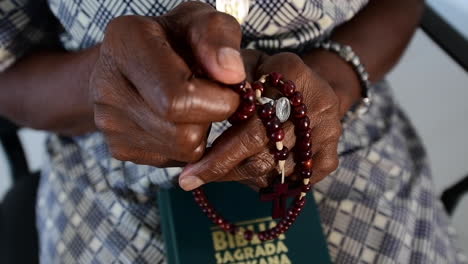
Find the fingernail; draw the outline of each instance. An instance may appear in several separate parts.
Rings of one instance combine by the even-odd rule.
[[[230,71],[236,71],[234,72],[244,73],[244,68],[242,59],[240,54],[239,51],[229,47],[224,47],[218,50],[218,52],[217,57],[219,65],[223,68]]]
[[[204,184],[204,182],[199,178],[195,176],[188,176],[186,177],[181,177],[179,183],[181,188],[187,191],[189,191],[197,188]]]

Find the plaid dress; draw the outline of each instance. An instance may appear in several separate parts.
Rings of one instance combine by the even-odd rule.
[[[336,263],[465,263],[466,259],[456,244],[455,233],[434,191],[424,149],[409,121],[394,100],[387,83],[381,82],[374,85],[375,93],[374,103],[366,116],[347,124],[339,143],[340,166],[336,171],[314,187],[313,193],[318,205],[324,230],[332,260]],[[81,137],[69,138],[50,135],[47,142],[48,157],[43,169],[37,205],[37,222],[40,238],[40,259],[44,263],[166,263],[157,205],[155,200],[157,189],[169,187],[181,168],[163,169],[118,161],[111,157],[102,134],[92,133]],[[181,2],[168,0],[51,0],[47,2],[39,0],[1,0],[0,5],[0,71],[6,68],[28,51],[60,36],[63,45],[70,50],[85,49],[101,41],[107,23],[114,17],[129,14],[155,16],[163,14]],[[250,12],[243,26],[243,46],[267,51],[291,50],[300,51],[329,34],[337,26],[349,20],[365,6],[366,0],[257,0],[252,3]],[[210,142],[227,128],[227,123],[214,123],[210,136]]]

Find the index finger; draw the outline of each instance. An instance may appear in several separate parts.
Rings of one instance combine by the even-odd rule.
[[[191,190],[196,188],[205,183],[212,182],[227,174],[240,163],[247,158],[263,150],[268,141],[266,134],[263,130],[260,119],[252,118],[245,124],[229,128],[217,139],[211,148],[200,161],[185,167],[179,178],[179,185],[185,190]]]

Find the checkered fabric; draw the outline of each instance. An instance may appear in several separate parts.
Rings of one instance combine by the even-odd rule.
[[[15,60],[33,47],[40,44],[45,45],[53,43],[57,38],[58,29],[56,24],[56,20],[51,13],[47,5],[45,0],[28,1],[20,0],[0,0],[0,72],[12,64]]]
[[[410,123],[394,101],[386,83],[382,82],[374,86],[376,99],[367,116],[347,124],[339,143],[340,168],[314,187],[313,193],[317,201],[330,253],[335,263],[466,263],[466,258],[456,245],[454,232],[435,194],[424,150]],[[48,140],[48,161],[43,170],[37,208],[41,250],[41,262],[47,263],[166,263],[157,205],[153,199],[159,187],[170,187],[173,179],[180,172],[180,168],[162,169],[117,161],[111,157],[102,134],[94,133],[76,138],[68,138],[51,135]],[[244,39],[243,46],[270,51],[289,49],[298,51],[330,33],[333,28],[354,16],[365,4],[367,0],[279,0],[273,1],[255,0],[243,27]],[[49,0],[50,8],[63,26],[62,42],[69,50],[77,50],[89,47],[102,40],[105,26],[113,18],[127,13],[151,16],[163,14],[177,5],[180,1],[160,0]],[[25,28],[17,26],[15,30],[5,30],[5,25],[12,25],[11,15],[3,16],[14,6],[18,12],[33,15],[23,9],[35,1],[1,0],[0,8],[0,63],[12,62],[37,42],[31,41],[22,46],[13,37]],[[210,136],[209,143],[229,126],[226,122],[214,124]],[[21,46],[23,50],[9,47]]]

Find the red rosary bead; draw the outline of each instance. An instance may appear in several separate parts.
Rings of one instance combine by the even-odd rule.
[[[221,225],[220,226],[224,231],[229,232],[230,232],[231,224],[226,222],[225,222]]]
[[[212,213],[213,211],[214,210],[210,207],[202,207],[202,211],[206,214]]]
[[[262,120],[268,120],[272,118],[275,114],[276,110],[274,106],[270,104],[263,104],[259,112],[259,115]]]
[[[297,131],[306,130],[309,128],[310,124],[310,120],[308,116],[305,116],[301,118],[297,120],[296,119],[295,125],[295,129],[297,129]]]
[[[208,202],[207,200],[204,200],[200,202],[199,205],[204,208],[207,207],[205,208],[210,208],[211,206]]]
[[[240,84],[230,85],[231,89],[238,93],[242,92],[246,86],[246,81],[242,81],[244,82],[238,83]]]
[[[208,218],[212,219],[210,220],[215,220],[217,216],[217,213],[213,211],[213,212],[207,214]]]
[[[252,84],[252,88],[255,92],[255,90],[260,90],[263,94],[264,88],[264,87],[262,83],[258,81],[256,81]]]
[[[296,88],[294,83],[292,81],[288,80],[287,79],[279,88],[280,92],[282,92],[285,96],[289,97],[292,96],[295,91]]]
[[[244,237],[247,241],[251,241],[253,238],[254,232],[250,230],[245,230],[244,235]]]
[[[305,161],[311,159],[312,155],[312,151],[309,149],[305,150],[302,150],[296,153],[295,154],[296,159],[299,161]]]
[[[288,211],[288,216],[290,216],[290,219],[294,219],[295,221],[296,217],[297,219],[298,213],[296,212],[292,209]]]
[[[301,93],[297,91],[293,93],[290,100],[292,105],[294,106],[298,106],[303,103],[303,98],[302,93]]]
[[[250,115],[240,112],[238,112],[235,114],[235,118],[237,122],[242,121],[244,121],[250,118]]]
[[[242,104],[241,109],[241,113],[249,116],[249,117],[254,114],[255,110],[256,110],[256,106],[254,102],[247,102],[249,103]]]
[[[304,151],[310,150],[310,149],[312,145],[310,141],[299,141],[301,142],[296,142],[296,149]]]
[[[302,168],[311,169],[312,169],[313,163],[312,159],[308,159],[310,160],[302,161],[301,160],[300,165]]]
[[[288,148],[284,146],[283,149],[279,150],[276,150],[274,154],[276,160],[286,160],[288,158],[289,154],[289,150]]]
[[[293,107],[293,112],[292,114],[295,119],[299,119],[305,117],[307,113],[307,108],[305,104],[300,104],[300,105]]]
[[[300,175],[303,179],[307,179],[311,177],[312,175],[312,171],[309,169],[305,169],[300,171]]]
[[[233,224],[230,224],[229,232],[234,235],[235,234],[238,232],[239,228]]]
[[[250,102],[254,103],[255,101],[255,93],[253,89],[247,88],[241,92],[242,100],[245,102]]]
[[[272,238],[277,238],[279,236],[279,232],[278,234],[277,229],[274,228],[270,230],[269,233]]]
[[[218,225],[221,226],[225,225],[224,224],[224,220],[221,216],[217,215],[213,222]]]
[[[309,129],[297,131],[297,136],[299,139],[300,140],[305,140],[309,141],[311,137],[312,133],[312,131],[309,127]]]
[[[296,207],[297,206],[303,207],[305,205],[306,201],[307,200],[303,198],[301,199],[297,198],[294,203]]]
[[[258,233],[258,237],[260,241],[265,241],[266,240],[265,235],[263,232],[259,232],[261,233]]]
[[[293,212],[299,215],[302,210],[302,207],[293,207]]]
[[[282,141],[284,138],[285,134],[283,129],[279,129],[275,131],[270,135],[270,139],[276,142]]]
[[[309,182],[307,185],[303,185],[302,189],[303,190],[301,191],[306,193],[310,191],[312,186]]]
[[[281,127],[281,123],[279,119],[275,116],[266,122],[265,126],[268,132],[273,132],[279,130]]]
[[[275,72],[273,72],[269,74],[267,78],[268,83],[273,86],[277,86],[279,83],[281,79],[282,81],[283,76],[279,73]]]
[[[194,198],[197,203],[200,203],[203,199],[201,197],[195,196]]]

